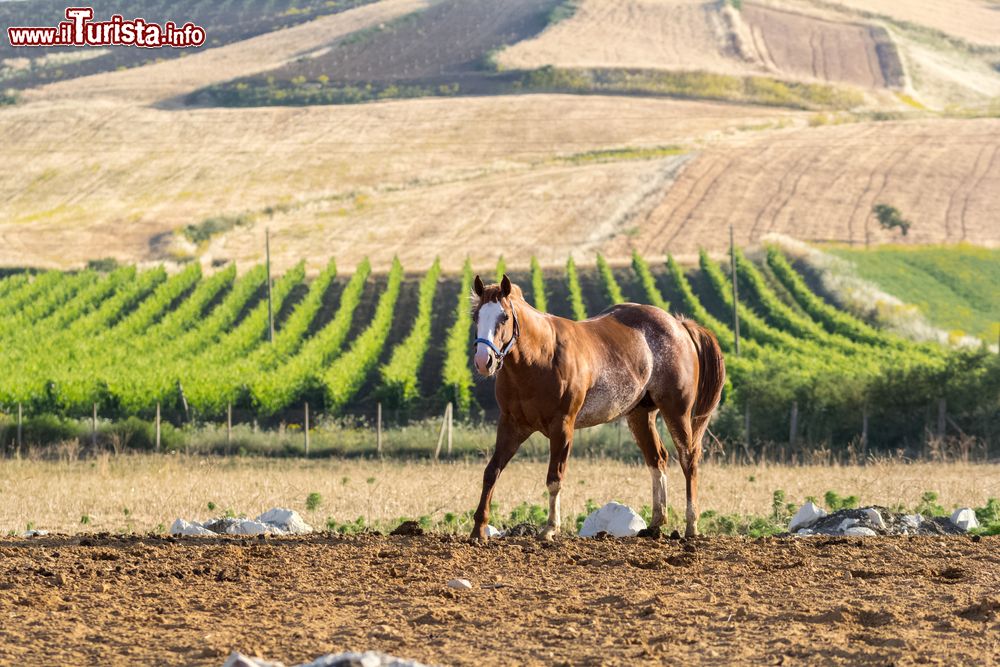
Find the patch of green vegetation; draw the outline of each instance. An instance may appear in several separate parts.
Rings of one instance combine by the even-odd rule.
[[[317,510],[322,503],[322,497],[320,493],[316,492],[312,492],[308,494],[305,503],[306,509],[311,512]]]
[[[12,90],[6,90],[4,91],[0,91],[0,106],[4,106],[13,105],[18,102],[18,97],[16,93]]]
[[[899,229],[903,237],[907,236],[912,223],[903,218],[901,213],[896,207],[882,203],[875,205],[872,210],[876,217],[881,227],[886,230]]]
[[[540,505],[523,502],[511,511],[505,523],[506,526],[512,526],[524,523],[529,523],[538,526],[540,526],[546,522],[548,517],[548,510]]]
[[[563,21],[573,17],[576,13],[579,7],[579,0],[564,0],[551,10],[547,16],[547,26],[549,27]]]
[[[686,152],[682,147],[674,145],[667,146],[645,147],[630,147],[596,150],[556,157],[554,161],[580,165],[581,164],[639,160],[653,160],[682,154]]]
[[[945,516],[947,512],[944,507],[937,502],[939,497],[937,492],[931,491],[925,491],[921,496],[920,503],[914,509],[915,513],[930,517]]]
[[[708,535],[744,535],[755,538],[770,536],[787,532],[786,525],[775,521],[770,517],[742,515],[738,514],[721,514],[713,510],[702,511],[698,524],[700,533]]]
[[[824,495],[824,503],[827,509],[831,512],[835,512],[844,509],[854,509],[858,507],[859,503],[859,499],[856,495],[844,496],[840,496],[836,491],[828,490]]]
[[[183,230],[183,235],[191,242],[199,245],[208,241],[214,236],[231,230],[236,227],[251,227],[255,219],[252,215],[245,213],[233,215],[221,215],[208,218],[199,223],[186,226]]]
[[[932,324],[955,333],[977,336],[991,343],[1000,335],[1000,289],[1000,249],[988,249],[965,244],[951,246],[943,245],[909,246],[888,245],[866,250],[831,247],[830,252],[853,263],[859,276],[907,303],[915,305]]]
[[[1000,535],[1000,500],[991,497],[983,507],[974,509],[980,527],[970,532],[983,535]]]
[[[88,260],[87,265],[87,269],[104,273],[109,273],[121,267],[115,258],[105,258]]]
[[[634,69],[565,69],[548,66],[525,72],[515,83],[516,88],[533,91],[651,95],[697,99],[714,99],[811,110],[826,109],[850,109],[863,103],[864,97],[857,91],[821,84],[798,83],[757,76],[742,77],[703,72],[669,72],[658,70]]]
[[[795,512],[797,507],[793,502],[787,502],[785,491],[778,489],[772,493],[772,521],[777,524],[786,525]],[[754,481],[752,474],[749,481]]]

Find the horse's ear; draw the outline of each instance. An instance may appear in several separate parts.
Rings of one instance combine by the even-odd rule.
[[[506,274],[504,274],[501,281],[501,292],[503,297],[506,298],[510,296],[512,285],[510,280]]]
[[[474,280],[474,292],[479,298],[483,297],[485,290],[485,286],[479,275],[477,274]]]

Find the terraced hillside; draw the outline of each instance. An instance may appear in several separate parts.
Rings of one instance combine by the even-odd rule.
[[[388,420],[438,415],[447,400],[455,404],[458,415],[496,417],[490,382],[474,379],[470,362],[472,331],[468,300],[473,268],[467,264],[455,290],[455,278],[440,278],[436,264],[429,273],[406,276],[398,262],[388,274],[373,274],[365,261],[341,278],[332,262],[315,280],[306,283],[302,264],[273,280],[275,334],[270,341],[264,270],[260,265],[238,277],[232,266],[205,276],[195,263],[179,273],[123,268],[108,274],[47,272],[28,278],[18,273],[0,281],[0,308],[10,323],[2,335],[0,405],[15,412],[19,404],[31,415],[90,415],[96,404],[104,417],[150,416],[158,405],[170,419],[223,419],[231,405],[244,418],[300,421],[305,402],[318,414],[371,418],[378,400],[384,403]],[[946,400],[953,420],[965,432],[990,438],[1000,402],[1000,365],[995,354],[912,343],[883,332],[831,306],[815,295],[782,255],[774,250],[755,264],[738,254],[742,346],[737,355],[731,326],[731,277],[705,254],[697,271],[682,271],[674,261],[649,263],[636,253],[630,266],[614,268],[599,256],[597,270],[579,269],[569,260],[565,272],[514,273],[534,302],[544,293],[547,310],[583,320],[624,299],[656,304],[692,317],[712,329],[726,352],[730,388],[715,432],[735,441],[745,436],[744,413],[751,412],[755,440],[785,440],[791,403],[796,402],[799,426],[791,441],[844,443],[859,436],[858,413],[869,414],[871,426],[866,436],[879,446],[909,446],[920,440],[928,406]]]

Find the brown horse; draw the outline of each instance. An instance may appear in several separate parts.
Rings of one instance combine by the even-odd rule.
[[[656,412],[661,412],[674,442],[680,465],[687,482],[686,536],[697,535],[697,479],[702,440],[711,415],[718,404],[725,378],[723,356],[713,333],[691,321],[675,317],[656,307],[629,303],[612,306],[598,316],[578,322],[539,312],[525,301],[522,291],[504,275],[500,285],[485,286],[478,275],[474,280],[473,311],[477,334],[474,363],[481,376],[496,376],[495,392],[500,411],[495,450],[486,468],[472,538],[485,540],[491,498],[499,475],[521,445],[533,432],[541,432],[551,441],[547,483],[550,505],[547,525],[538,536],[550,540],[560,528],[560,493],[575,429],[607,423],[624,415],[652,475],[653,527],[664,524],[667,504],[666,481],[667,454],[655,427]]]

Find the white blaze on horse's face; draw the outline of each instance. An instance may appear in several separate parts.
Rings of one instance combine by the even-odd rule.
[[[477,337],[492,341],[499,349],[500,345],[494,337],[501,324],[500,319],[504,314],[504,310],[498,302],[490,302],[483,305],[480,309],[478,315]],[[495,373],[498,365],[496,356],[490,348],[482,342],[477,342],[475,351],[474,360],[477,371],[483,376],[488,377]]]

